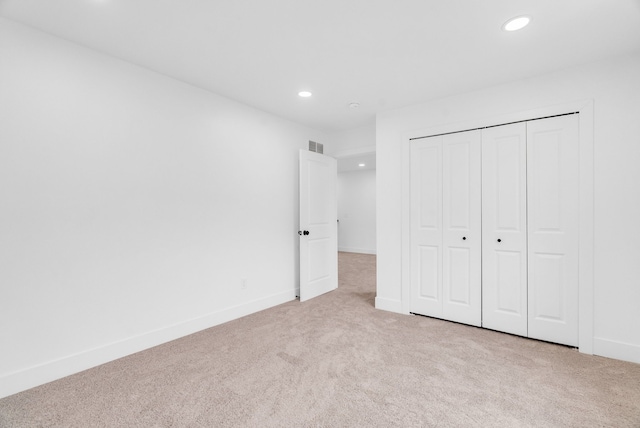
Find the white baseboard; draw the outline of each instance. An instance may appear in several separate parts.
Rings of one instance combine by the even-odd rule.
[[[295,299],[295,290],[279,293],[215,312],[160,329],[71,355],[0,376],[0,399],[5,397],[109,362],[123,357],[197,332]]]
[[[375,297],[375,308],[378,309],[403,314],[401,301],[378,297]]]
[[[593,354],[606,357],[632,362],[640,364],[640,346],[632,344],[621,342],[595,337],[593,345]]]
[[[373,250],[368,249],[350,248],[340,247],[339,246],[338,251],[342,252],[357,253],[366,254],[370,254],[375,255],[377,250],[373,249]]]

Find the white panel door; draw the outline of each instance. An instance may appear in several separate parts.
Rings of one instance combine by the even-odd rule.
[[[442,263],[443,318],[449,320],[477,326],[481,326],[481,142],[481,131],[467,131],[443,136],[443,170]]]
[[[411,261],[411,285],[410,312],[442,318],[442,158],[442,143],[443,137],[439,136],[416,141],[411,144],[411,233],[410,253]]]
[[[482,130],[482,323],[484,327],[523,336],[527,336],[527,218],[526,195],[526,123],[517,123]]]
[[[528,220],[528,337],[574,346],[578,346],[578,310],[579,176],[579,115],[571,115],[527,122]]]
[[[324,155],[300,149],[299,161],[300,231],[300,302],[304,301],[335,289],[338,285],[337,268],[337,163],[335,159]]]

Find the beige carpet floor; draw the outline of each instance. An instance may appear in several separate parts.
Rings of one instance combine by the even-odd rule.
[[[399,315],[374,309],[375,283],[375,256],[340,253],[340,289],[307,302],[291,302],[0,400],[0,427],[16,427],[412,427],[640,427],[640,365],[580,354],[574,349],[424,317]]]

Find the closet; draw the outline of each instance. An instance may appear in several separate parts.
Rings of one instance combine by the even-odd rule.
[[[573,114],[417,139],[411,142],[411,237],[410,248],[411,281],[410,312],[573,346],[578,346],[578,287],[579,153],[578,114]]]

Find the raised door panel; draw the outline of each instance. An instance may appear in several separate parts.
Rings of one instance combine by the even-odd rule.
[[[527,122],[528,154],[528,210],[529,214],[528,229],[529,252],[528,269],[528,291],[529,337],[574,346],[578,346],[578,280],[579,188],[579,128],[578,115],[572,115]]]
[[[422,300],[426,300],[437,304],[440,300],[439,280],[440,272],[440,250],[439,246],[420,245],[417,249],[418,255],[417,265],[418,271],[418,292],[417,297]]]
[[[479,326],[481,325],[481,155],[481,131],[470,131],[443,136],[443,257],[442,281],[443,299],[443,319]]]
[[[410,312],[437,317],[442,317],[442,137],[432,137],[426,139],[413,142],[411,148],[411,276],[411,288]]]
[[[526,127],[525,122],[486,129],[482,131],[482,325],[487,328],[527,336],[527,228],[526,185]]]

